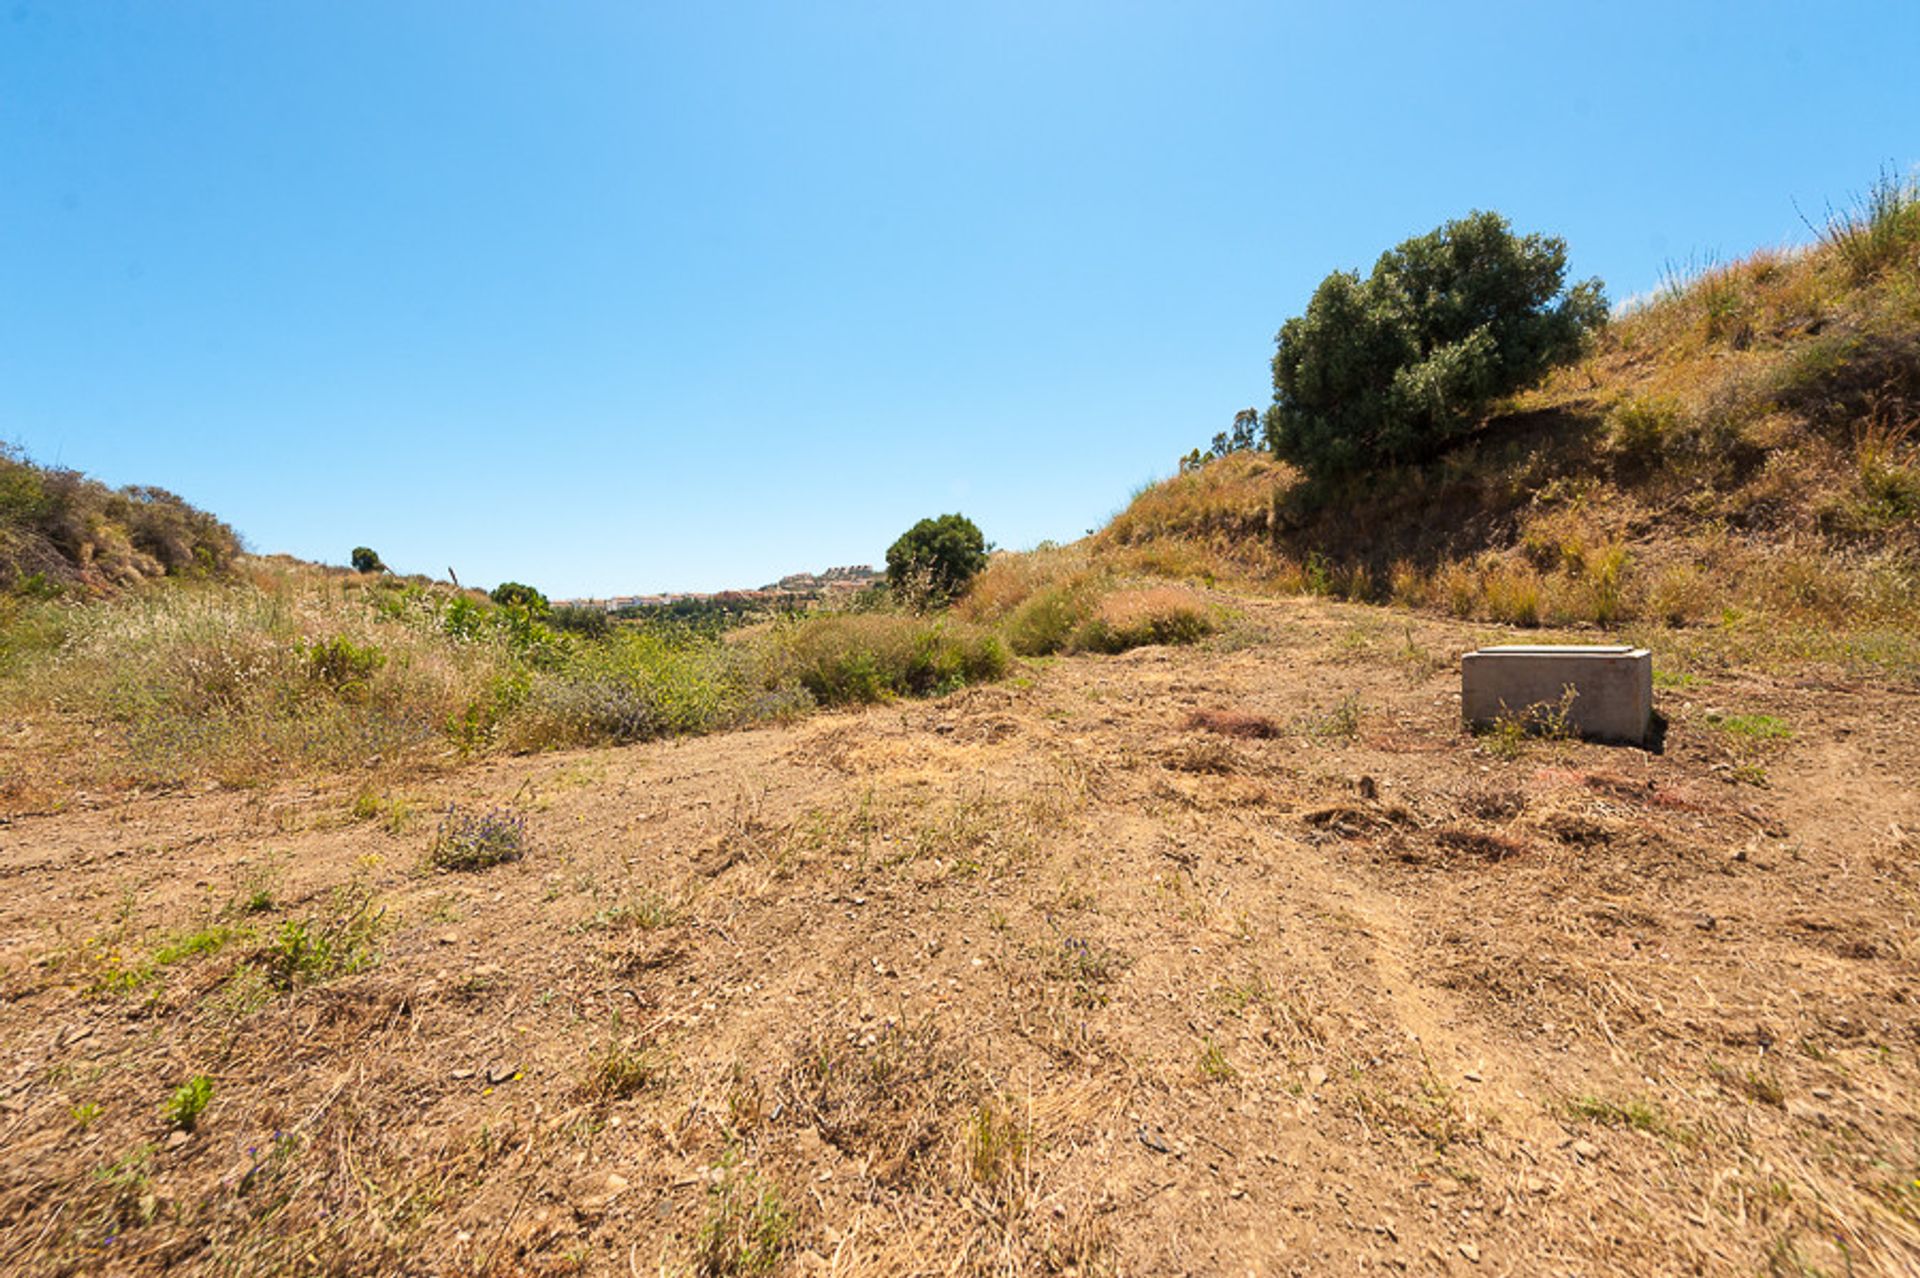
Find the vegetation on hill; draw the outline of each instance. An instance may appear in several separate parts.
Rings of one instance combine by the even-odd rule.
[[[1317,287],[1305,315],[1288,320],[1280,331],[1272,366],[1275,399],[1264,420],[1273,452],[1315,475],[1336,475],[1429,456],[1471,429],[1489,404],[1575,356],[1607,316],[1605,296],[1597,279],[1565,286],[1566,244],[1557,237],[1513,234],[1503,216],[1478,211],[1383,253],[1368,277],[1336,270]]]
[[[988,545],[978,525],[961,514],[955,513],[921,520],[895,540],[886,553],[888,584],[895,593],[911,593],[942,602],[959,593],[987,565]]]
[[[0,594],[50,596],[72,591],[99,594],[163,576],[214,576],[225,572],[241,550],[240,539],[229,526],[164,489],[144,485],[113,489],[76,471],[37,465],[12,446],[0,444]]]
[[[1849,668],[1920,670],[1920,226],[1920,192],[1911,181],[1884,178],[1807,249],[1765,251],[1673,281],[1656,296],[1617,315],[1581,359],[1498,401],[1461,441],[1436,457],[1313,477],[1263,451],[1232,449],[1219,459],[1191,458],[1181,474],[1145,490],[1091,541],[1093,559],[1114,569],[1398,604],[1524,626],[1671,628],[1670,639],[1831,660]]]

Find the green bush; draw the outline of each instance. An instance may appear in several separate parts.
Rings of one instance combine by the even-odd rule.
[[[1599,280],[1589,280],[1564,288],[1566,245],[1559,237],[1516,236],[1497,213],[1475,212],[1384,253],[1366,279],[1353,272],[1334,272],[1319,285],[1304,316],[1289,319],[1279,332],[1272,366],[1275,397],[1264,423],[1274,453],[1318,477],[1361,471],[1431,455],[1470,430],[1490,403],[1578,353],[1587,334],[1605,322],[1608,307]]]
[[[374,674],[385,662],[385,655],[373,644],[357,644],[342,634],[301,646],[301,653],[309,678],[335,692],[344,695],[363,694]]]
[[[809,617],[785,627],[777,636],[776,683],[790,680],[806,690],[818,703],[826,705],[874,702],[901,695],[935,695],[1003,675],[1009,660],[1004,643],[990,631],[948,618],[928,619],[898,614],[872,613]]]
[[[376,573],[386,571],[385,566],[377,553],[369,547],[362,546],[352,549],[350,563],[355,572],[366,573]]]
[[[941,601],[957,595],[987,564],[987,545],[980,529],[972,521],[957,513],[920,521],[895,541],[886,553],[888,584],[900,595],[922,595]]]
[[[534,587],[516,582],[503,582],[491,592],[490,597],[495,604],[503,607],[514,606],[524,607],[532,616],[543,617],[551,611],[547,596]]]

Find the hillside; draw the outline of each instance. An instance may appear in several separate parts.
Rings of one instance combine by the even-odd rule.
[[[1732,632],[1784,629],[1782,638],[1833,651],[1833,635],[1862,636],[1898,670],[1920,669],[1913,638],[1920,614],[1920,200],[1911,186],[1885,180],[1859,208],[1837,220],[1821,242],[1805,250],[1766,252],[1677,281],[1610,323],[1588,356],[1500,406],[1470,442],[1431,462],[1316,486],[1260,452],[1237,452],[1145,490],[1093,540],[1097,556],[1124,568],[1395,604],[1527,626],[1719,627]]]
[[[226,571],[241,548],[239,538],[229,526],[171,493],[151,486],[131,486],[115,490],[76,471],[39,466],[0,442],[0,600],[8,595],[53,596],[72,589],[95,595],[166,576],[216,576]]]
[[[1920,627],[1914,423],[1920,416],[1920,216],[1899,200],[1804,252],[1762,255],[1697,277],[1615,320],[1583,359],[1499,406],[1469,443],[1432,462],[1319,488],[1265,454],[1234,452],[1148,489],[1086,541],[996,557],[952,606],[922,610],[866,599],[728,629],[581,617],[438,583],[218,552],[223,525],[172,500],[8,462],[10,577],[0,629],[0,1271],[28,1274],[630,1275],[1911,1274],[1920,1270]],[[1539,634],[1651,644],[1663,738],[1648,751],[1460,725],[1459,654]]]

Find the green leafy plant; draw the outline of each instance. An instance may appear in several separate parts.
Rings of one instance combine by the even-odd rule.
[[[1475,212],[1384,253],[1364,281],[1356,272],[1334,272],[1318,286],[1305,315],[1288,320],[1279,333],[1272,366],[1275,397],[1264,424],[1273,451],[1318,478],[1427,457],[1468,432],[1489,404],[1579,353],[1587,334],[1606,322],[1607,302],[1597,279],[1565,287],[1566,245],[1558,236],[1516,235],[1498,213]]]
[[[538,589],[520,582],[502,582],[489,595],[495,604],[504,607],[522,607],[535,616],[545,616],[551,611],[548,598]]]
[[[355,571],[364,574],[379,573],[387,570],[378,553],[369,547],[360,546],[353,549],[350,556],[350,564]]]
[[[364,888],[336,891],[324,913],[286,921],[271,941],[252,957],[251,964],[274,989],[290,990],[300,985],[315,984],[365,969],[377,959],[374,943],[384,911],[376,910],[372,893]]]
[[[886,554],[888,582],[897,594],[920,594],[937,603],[957,595],[987,565],[987,544],[979,527],[961,514],[955,513],[921,520],[892,543]]]
[[[168,1125],[176,1130],[189,1131],[193,1130],[212,1097],[214,1086],[211,1078],[205,1075],[196,1075],[174,1091],[165,1105],[163,1112]]]

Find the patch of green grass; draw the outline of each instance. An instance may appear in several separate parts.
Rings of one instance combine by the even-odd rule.
[[[163,1108],[163,1115],[169,1126],[177,1130],[190,1131],[194,1129],[210,1101],[214,1090],[213,1080],[205,1075],[195,1075],[173,1092]]]
[[[1774,741],[1788,739],[1794,735],[1786,719],[1767,714],[1754,713],[1729,715],[1709,720],[1721,731],[1731,736],[1753,742]]]
[[[249,935],[245,930],[216,923],[194,932],[171,936],[161,941],[150,954],[129,961],[117,947],[103,943],[91,943],[84,949],[85,959],[94,970],[87,988],[89,994],[129,994],[155,981],[164,969],[194,957],[216,953],[233,941]]]
[[[70,1107],[69,1114],[71,1119],[76,1127],[83,1130],[92,1124],[101,1114],[101,1108],[96,1102],[81,1102]]]
[[[1655,687],[1676,690],[1697,687],[1702,681],[1700,677],[1691,673],[1656,668],[1653,673],[1653,682]]]
[[[609,1042],[605,1049],[593,1060],[582,1088],[591,1097],[602,1100],[617,1100],[630,1098],[661,1080],[665,1075],[664,1063],[653,1049],[635,1047],[628,1043]]]

